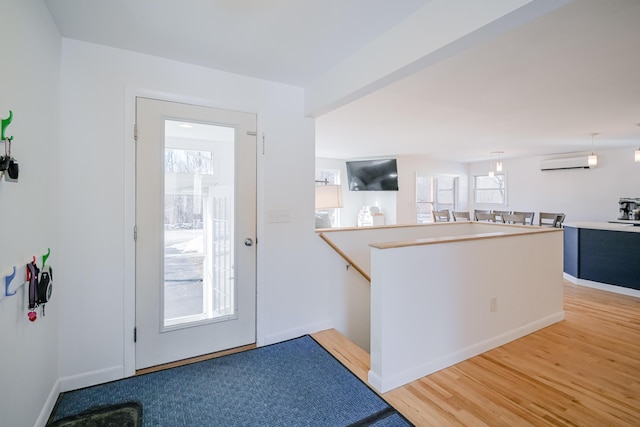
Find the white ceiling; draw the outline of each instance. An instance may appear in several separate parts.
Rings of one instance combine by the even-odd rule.
[[[640,143],[640,39],[640,0],[575,0],[566,6],[438,63],[317,118],[316,152],[319,157],[351,158],[409,154],[421,154],[459,161],[487,160],[491,151],[504,151],[503,157],[541,155],[592,150],[590,132],[600,133],[594,140],[595,149],[629,147],[632,152]],[[259,78],[305,87],[336,65],[425,5],[427,0],[113,0],[45,0],[63,36],[172,59]]]
[[[591,132],[600,133],[594,139],[595,149],[638,146],[640,142],[640,54],[640,0],[576,0],[570,4],[472,49],[428,68],[412,76],[321,117],[317,122],[318,156],[332,157],[338,153],[347,157],[422,153],[458,161],[470,161],[489,158],[489,151],[504,151],[506,157],[541,155],[591,150]],[[360,141],[356,146],[349,141]]]
[[[64,37],[110,46],[273,81],[304,87],[341,61],[424,5],[429,0],[146,0],[44,0]]]

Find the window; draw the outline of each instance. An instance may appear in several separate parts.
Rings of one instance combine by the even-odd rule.
[[[198,174],[211,175],[214,173],[213,160],[213,152],[209,151],[200,151],[188,149],[169,148],[165,148],[165,173],[172,173]]]
[[[506,178],[504,174],[497,174],[493,177],[486,175],[476,175],[474,178],[474,200],[476,204],[499,204],[506,205],[507,201],[506,194]]]
[[[331,169],[316,169],[315,177],[316,185],[340,185],[340,171]],[[316,210],[316,222],[317,228],[321,224],[317,221],[322,221],[323,218],[319,218],[319,216],[324,216],[328,217],[332,227],[336,227],[340,226],[340,220],[339,209],[336,208],[332,209],[324,209]],[[319,227],[324,229],[324,226]]]
[[[454,176],[427,176],[418,174],[416,177],[416,195],[417,223],[433,222],[432,213],[433,210],[447,210],[452,211],[456,210],[458,197],[458,177]]]
[[[340,184],[340,171],[331,169],[317,169],[315,179],[317,184],[320,184],[320,180],[323,184],[336,185]]]

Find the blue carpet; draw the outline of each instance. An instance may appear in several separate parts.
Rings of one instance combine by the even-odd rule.
[[[96,406],[113,404],[134,400],[142,403],[142,425],[146,427],[157,426],[185,427],[234,426],[374,426],[379,427],[412,426],[409,422],[390,406],[308,335],[293,340],[167,370],[138,376],[61,394],[51,417],[51,421],[79,413]]]

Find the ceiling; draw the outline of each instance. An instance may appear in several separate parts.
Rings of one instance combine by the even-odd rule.
[[[633,151],[640,143],[640,0],[576,0],[550,13],[429,66],[416,73],[316,118],[316,153],[319,157],[348,158],[417,154],[464,162],[489,159],[490,152],[503,151],[502,158],[566,153],[627,147]],[[305,87],[425,5],[430,0],[180,0],[44,0],[64,37],[106,45],[282,83]],[[598,133],[592,142],[591,133]]]
[[[171,59],[253,77],[304,87],[341,61],[424,5],[429,0],[170,0],[44,0],[62,35],[66,37]]]
[[[503,158],[553,154],[591,150],[591,133],[599,133],[593,140],[596,149],[639,146],[640,140],[640,53],[640,29],[640,0],[576,0],[570,4],[472,49],[450,58],[321,117],[317,122],[318,156],[332,157],[339,152],[347,158],[368,155],[413,154],[420,153],[456,161],[471,161],[489,158],[490,151],[504,151]],[[351,145],[354,140],[361,144]]]

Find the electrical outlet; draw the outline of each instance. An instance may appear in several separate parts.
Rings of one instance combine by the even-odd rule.
[[[490,311],[493,312],[497,311],[497,297],[493,296],[495,297],[491,297],[490,302]]]

